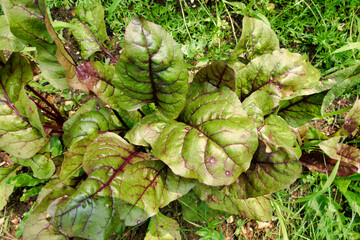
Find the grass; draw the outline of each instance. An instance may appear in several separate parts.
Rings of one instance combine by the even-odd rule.
[[[282,47],[288,48],[292,51],[307,54],[309,59],[324,75],[360,62],[360,52],[358,43],[360,42],[360,0],[347,1],[337,0],[275,0],[228,1],[224,0],[206,1],[165,1],[129,0],[102,1],[105,9],[106,21],[111,31],[123,41],[125,28],[131,19],[137,15],[141,15],[165,28],[180,45],[189,68],[197,68],[213,60],[226,59],[230,54],[240,36],[242,16],[247,15],[258,18],[269,24],[274,29],[278,36]],[[263,240],[267,237],[279,239],[360,239],[360,174],[345,178],[337,178],[316,173],[304,172],[296,183],[290,188],[273,194],[274,221],[278,224],[263,236]],[[207,211],[198,213],[200,218],[205,219],[201,224],[192,222],[199,229],[196,233],[204,239],[224,239],[220,225],[229,218],[225,219],[207,220]],[[61,7],[69,8],[84,1],[66,0],[47,1],[50,8]],[[242,227],[246,225],[246,220],[236,219],[234,233],[240,239],[244,238],[245,234]],[[6,230],[10,217],[0,215],[4,221],[0,226],[0,236],[6,237]],[[342,97],[353,98],[360,94],[360,86],[355,86],[347,92]],[[46,84],[37,87],[48,90]],[[119,229],[119,233],[130,230]],[[183,228],[181,232],[192,231]],[[68,95],[69,101],[75,97]],[[135,227],[130,231],[136,231]]]

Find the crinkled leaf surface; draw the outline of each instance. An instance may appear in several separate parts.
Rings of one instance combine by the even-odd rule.
[[[187,103],[186,107],[181,115],[182,122],[173,123],[166,127],[160,135],[153,147],[153,151],[154,155],[166,163],[172,170],[176,174],[188,178],[194,178],[203,183],[214,186],[228,185],[234,182],[242,172],[248,169],[252,157],[257,148],[258,142],[256,129],[251,120],[243,109],[239,100],[234,92],[227,88],[223,87],[216,91],[202,94]]]
[[[320,143],[319,145],[320,149],[324,151],[329,157],[337,161],[341,161],[355,166],[359,173],[360,167],[360,149],[351,146],[346,144],[340,143],[339,142],[341,137],[334,137]]]
[[[49,154],[37,154],[32,157],[28,159],[14,158],[10,159],[14,162],[22,165],[23,166],[30,167],[34,173],[34,177],[35,177],[39,179],[48,179],[54,174],[55,170],[55,165],[51,158]]]
[[[31,126],[29,123],[39,123],[40,119],[36,119],[37,110],[34,110],[34,106],[30,104],[25,92],[23,88],[25,84],[32,80],[32,71],[30,66],[28,60],[17,54],[12,54],[11,56],[4,66],[0,71],[0,148],[13,156],[21,158],[30,158],[44,146],[48,141],[39,130]],[[35,116],[31,115],[33,110]],[[33,125],[40,127],[41,123],[40,121],[40,125]],[[30,105],[23,106],[28,103]]]
[[[188,72],[179,46],[163,28],[140,17],[134,17],[126,29],[124,47],[120,59],[117,63],[115,77],[113,82],[115,86],[119,88],[123,94],[120,99],[121,107],[127,110],[135,110],[149,103],[155,103],[156,107],[167,117],[173,119],[177,117],[184,106],[188,87]]]
[[[218,60],[213,62],[209,65],[203,68],[197,72],[195,76],[193,81],[196,82],[201,83],[208,82],[217,87],[218,88],[224,86],[226,86],[235,91],[235,74],[234,70],[230,67],[228,65],[226,61],[222,60]]]
[[[63,128],[64,132],[63,139],[65,146],[69,147],[76,142],[88,136],[92,137],[96,136],[99,132],[104,131],[116,129],[112,122],[110,113],[101,101],[97,100],[91,100],[86,103],[82,105],[80,109],[68,120],[64,123]]]
[[[106,239],[114,233],[122,221],[127,225],[135,225],[158,213],[159,208],[187,193],[195,185],[192,181],[175,176],[161,161],[152,161],[148,154],[135,151],[134,147],[114,133],[105,133],[97,137],[87,148],[84,157],[83,168],[89,176],[78,188],[74,194],[58,202],[48,212],[53,218],[53,223],[60,228],[62,232],[69,236],[75,236],[94,239]]]
[[[159,212],[159,213],[154,216],[151,221],[149,226],[150,228],[145,237],[145,240],[180,240],[181,236],[179,230],[180,228],[178,223],[173,219],[167,217]]]
[[[305,124],[311,120],[317,117],[321,117],[321,112],[320,112],[323,99],[325,95],[323,92],[318,94],[305,96],[301,97],[297,97],[293,99],[289,100],[285,100],[280,102],[280,109],[278,112],[279,115],[284,118],[289,125],[293,127],[299,127]]]
[[[71,32],[79,44],[80,45],[81,55],[84,59],[88,59],[92,54],[98,51],[101,51],[101,47],[98,43],[102,44],[108,39],[104,18],[104,9],[100,2],[97,2],[93,4],[81,4],[76,8],[75,12],[77,19],[75,18],[71,21],[75,26]]]
[[[11,33],[10,28],[5,16],[1,14],[0,19],[0,48],[1,50],[5,50],[13,52],[17,52],[22,50],[25,46],[21,41],[20,41]]]
[[[337,162],[337,161],[322,153],[317,151],[313,151],[309,153],[303,153],[299,161],[311,171],[315,171],[326,174],[331,174],[332,170],[333,170]],[[340,163],[336,176],[341,177],[347,177],[357,172],[358,172],[358,167],[355,166],[351,164],[344,162],[340,162]]]
[[[352,108],[348,113],[345,118],[345,121],[342,127],[345,131],[348,136],[350,135],[358,129],[360,124],[360,100],[357,100],[354,104]]]
[[[37,1],[17,0],[18,1],[6,0],[2,0],[1,2],[4,13],[9,23],[11,32],[20,40],[37,48],[37,58],[40,69],[46,80],[50,82],[54,87],[62,89],[68,87],[65,77],[65,71],[58,62],[56,58],[56,46],[49,34],[46,28],[45,23],[46,8],[44,0]]]
[[[98,97],[112,108],[118,111],[124,111],[118,105],[118,99],[121,94],[120,90],[114,87],[112,80],[114,76],[115,68],[114,66],[104,65],[100,62],[87,62],[76,67],[76,72],[77,76],[82,83],[91,91],[97,95]]]
[[[50,224],[47,219],[48,217],[47,210],[50,204],[56,203],[56,202],[70,194],[72,194],[75,190],[75,189],[65,186],[57,179],[51,181],[44,187],[42,189],[39,195],[35,209],[31,213],[27,220],[24,228],[23,237],[24,239],[43,240],[64,240],[69,239],[61,233],[60,233],[58,229]]]
[[[260,90],[266,91],[272,98],[276,106],[281,99],[291,99],[293,94],[302,89],[318,82],[320,77],[320,72],[308,62],[300,55],[295,53],[291,53],[285,49],[281,49],[270,53],[262,55],[254,59],[245,67],[236,73],[236,81],[239,97],[243,99],[255,91]]]
[[[245,99],[242,103],[243,108],[244,108],[248,115],[254,122],[257,128],[258,128],[264,125],[264,116],[270,113],[273,109],[274,103],[270,96],[264,91],[258,90],[253,93]]]
[[[13,165],[13,166],[6,168],[0,168],[0,210],[2,210],[6,205],[9,197],[13,191],[14,187],[13,185],[7,183],[8,178],[16,175],[16,170],[18,169],[19,165]]]
[[[278,49],[279,49],[279,41],[275,33],[271,28],[263,22],[257,19],[245,16],[243,19],[242,26],[243,27],[242,32],[241,38],[230,57],[229,61],[229,65],[235,69],[236,71],[243,67],[250,61],[259,56],[263,54],[270,53]]]
[[[170,124],[170,122],[174,122],[167,119],[158,112],[154,112],[154,113],[146,116],[136,125],[132,129],[126,133],[125,138],[134,145],[138,145],[147,147],[149,146],[153,146],[163,130],[166,126]]]
[[[253,198],[243,199],[239,199],[232,196],[228,195],[214,187],[207,186],[203,184],[197,184],[193,190],[198,197],[203,201],[204,201],[213,209],[231,213],[243,216],[245,218],[255,219],[259,221],[269,221],[271,218],[271,208],[270,203],[269,196],[264,196]]]
[[[87,137],[80,140],[71,145],[71,146],[67,152],[65,153],[64,158],[59,176],[59,178],[63,181],[65,181],[73,177],[78,177],[81,173],[83,158],[85,151],[88,145],[92,142],[91,138]]]

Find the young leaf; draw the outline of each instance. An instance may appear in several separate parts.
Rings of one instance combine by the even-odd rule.
[[[42,189],[37,200],[37,205],[31,213],[26,222],[23,233],[23,239],[44,240],[64,240],[69,239],[61,233],[58,229],[50,224],[47,219],[48,217],[47,210],[49,205],[53,204],[67,195],[74,193],[74,189],[67,186],[65,186],[56,179],[51,181],[44,187]]]
[[[136,125],[129,131],[127,133],[125,136],[126,139],[133,144],[147,147],[149,146],[153,146],[163,130],[171,122],[159,113],[155,112],[151,114],[146,116]]]
[[[127,110],[135,110],[149,103],[154,103],[161,113],[170,119],[175,119],[184,107],[188,86],[188,72],[179,46],[163,28],[140,17],[135,17],[131,21],[126,30],[124,47],[120,59],[117,63],[115,77],[113,82],[115,86],[119,88],[123,94],[119,99],[121,103],[121,107]]]
[[[86,103],[82,105],[80,109],[68,120],[64,123],[63,128],[64,132],[63,139],[65,146],[69,147],[76,142],[88,136],[94,138],[99,132],[103,131],[114,130],[115,128],[112,122],[110,113],[101,101],[97,100],[91,100]]]
[[[188,102],[184,110],[181,115],[181,119],[186,123],[179,122],[171,124],[164,129],[155,143],[153,147],[154,156],[165,162],[172,170],[176,174],[188,178],[194,178],[205,184],[215,186],[228,185],[234,182],[242,172],[248,169],[252,157],[257,148],[258,142],[256,129],[251,119],[247,117],[246,113],[242,108],[241,104],[235,93],[226,87],[222,87],[216,91],[203,94]]]
[[[263,22],[257,19],[244,16],[242,24],[243,28],[241,37],[239,41],[229,59],[229,65],[237,71],[244,66],[249,62],[255,58],[261,55],[272,52],[279,49],[279,41],[274,31],[267,25]]]
[[[149,226],[150,228],[145,237],[145,240],[177,240],[181,239],[181,236],[179,230],[179,224],[174,220],[165,216],[159,212],[159,213],[154,216],[151,221]]]
[[[56,88],[63,89],[68,87],[65,77],[65,71],[58,62],[56,58],[56,46],[54,42],[51,38],[46,28],[45,23],[46,8],[44,0],[36,1],[18,0],[14,1],[6,0],[1,0],[2,9],[9,23],[12,34],[24,43],[29,44],[37,48],[38,59],[37,58],[40,69],[45,78]]]
[[[197,184],[193,190],[196,195],[203,201],[204,201],[213,209],[231,213],[231,214],[235,214],[240,215],[245,218],[255,219],[259,221],[270,221],[271,217],[271,206],[269,201],[268,196],[264,196],[253,198],[243,199],[239,199],[230,195],[227,195],[223,192],[213,187],[202,184]]]
[[[8,197],[10,196],[13,191],[14,187],[15,186],[7,183],[7,182],[9,178],[15,176],[16,174],[16,170],[18,169],[19,165],[13,165],[13,166],[6,168],[0,168],[0,210],[1,210],[7,205]]]
[[[54,174],[55,170],[55,165],[51,158],[50,158],[49,154],[37,154],[32,157],[28,159],[15,158],[13,157],[10,159],[15,163],[17,163],[27,167],[31,168],[33,172],[35,177],[39,179],[48,179]]]
[[[103,44],[108,39],[104,18],[104,9],[100,2],[96,2],[95,4],[81,4],[76,7],[75,12],[77,19],[75,18],[70,22],[75,25],[71,32],[79,44],[80,45],[81,55],[84,59],[88,59],[91,55],[98,51],[103,50],[99,44]]]
[[[26,46],[20,41],[11,33],[10,28],[5,16],[1,14],[0,19],[0,49],[2,50],[6,50],[12,52],[19,52]]]
[[[233,69],[227,65],[227,62],[222,60],[218,60],[213,62],[209,65],[203,68],[199,71],[196,74],[193,81],[199,83],[209,82],[213,85],[218,88],[224,86],[226,86],[235,91],[235,73]]]
[[[190,180],[182,179],[175,175],[163,164],[159,161],[152,161],[146,153],[138,152],[122,138],[112,133],[105,133],[97,137],[86,149],[83,166],[85,171],[89,176],[78,188],[74,194],[54,204],[49,211],[53,223],[60,228],[62,232],[70,236],[76,236],[84,238],[91,238],[106,239],[114,233],[122,220],[127,225],[135,225],[158,213],[159,208],[187,193],[195,185]]]
[[[253,60],[245,67],[236,73],[236,81],[239,97],[243,99],[252,93],[258,90],[266,91],[272,98],[276,106],[279,101],[283,99],[291,99],[293,94],[307,87],[317,83],[320,77],[320,72],[308,62],[299,54],[291,53],[285,49],[280,49],[268,54],[261,55]]]

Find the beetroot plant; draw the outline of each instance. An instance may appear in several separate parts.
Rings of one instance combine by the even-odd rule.
[[[309,63],[305,56],[280,48],[277,36],[269,26],[257,19],[244,17],[241,38],[228,60],[215,61],[200,70],[190,78],[179,46],[163,28],[141,17],[133,18],[126,29],[124,43],[119,60],[114,58],[105,45],[106,36],[103,7],[98,3],[90,7],[78,6],[71,30],[80,46],[82,57],[86,60],[98,51],[104,51],[112,62],[86,61],[80,65],[74,60],[55,30],[47,12],[44,0],[0,0],[5,15],[0,17],[2,27],[0,48],[12,54],[6,59],[1,51],[0,74],[0,149],[10,154],[15,166],[0,169],[0,208],[4,207],[14,188],[6,182],[16,174],[21,165],[32,169],[34,177],[48,181],[39,194],[34,208],[26,222],[23,239],[68,239],[72,237],[88,239],[108,239],[122,226],[136,226],[152,217],[147,238],[180,239],[179,224],[161,213],[160,209],[181,198],[182,202],[197,199],[212,209],[262,221],[271,220],[270,194],[290,186],[300,175],[302,168],[300,160],[305,138],[312,140],[309,131],[299,137],[298,128],[313,119],[322,117],[326,105],[347,87],[360,81],[358,65],[327,76],[321,76],[319,71]],[[355,136],[360,123],[359,106],[357,102],[339,136],[315,143],[336,163],[339,159],[348,165],[349,175],[359,171],[359,150],[340,142],[342,135]],[[29,85],[39,70],[42,76],[56,88],[77,90],[93,95],[92,99],[83,104],[71,117],[67,117]],[[36,49],[35,62],[19,53],[26,45]],[[54,154],[54,146],[61,141],[60,154]]]

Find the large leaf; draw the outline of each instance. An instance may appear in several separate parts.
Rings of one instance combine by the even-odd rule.
[[[253,93],[245,99],[242,103],[243,108],[244,108],[248,115],[254,122],[257,128],[258,128],[264,125],[264,116],[267,115],[272,112],[274,104],[273,100],[270,97],[265,91],[258,90]]]
[[[121,107],[127,110],[135,110],[149,103],[155,103],[156,107],[167,117],[173,119],[177,117],[184,106],[188,87],[188,72],[184,63],[182,53],[179,46],[163,28],[140,17],[135,17],[131,21],[126,30],[124,47],[119,61],[117,62],[115,78],[113,82],[115,86],[122,90],[123,95],[120,97]]]
[[[153,217],[151,221],[149,226],[150,228],[145,237],[145,240],[180,240],[181,236],[179,230],[180,228],[178,223],[173,219],[169,218],[164,215],[160,213],[159,213]]]
[[[164,129],[153,147],[153,151],[154,155],[162,160],[172,169],[174,173],[183,177],[197,179],[203,183],[214,186],[228,185],[234,182],[242,172],[248,169],[252,157],[257,147],[258,143],[256,129],[251,120],[243,109],[239,100],[234,92],[224,86],[215,92],[205,93],[188,102],[186,107],[181,115],[183,122],[172,123]]]
[[[158,213],[160,208],[187,193],[195,184],[191,181],[182,179],[175,175],[160,161],[152,161],[148,154],[135,151],[134,147],[117,135],[112,133],[105,133],[97,137],[87,148],[84,157],[83,169],[89,176],[78,188],[77,192],[58,202],[49,210],[53,223],[60,228],[62,232],[70,236],[94,239],[106,239],[113,234],[122,221],[127,225],[135,225]]]
[[[264,196],[253,198],[243,199],[239,199],[229,195],[227,195],[223,192],[213,187],[207,186],[203,184],[197,184],[193,190],[195,193],[201,200],[206,202],[211,208],[222,211],[227,212],[234,214],[240,215],[245,218],[255,219],[259,221],[270,221],[271,217],[271,209],[270,202],[268,198],[270,196]]]
[[[80,45],[81,55],[84,59],[88,58],[94,53],[102,50],[101,45],[108,39],[104,18],[104,9],[100,2],[96,2],[95,4],[81,4],[76,7],[75,13],[77,18],[74,18],[71,23],[73,23],[74,27],[71,32]]]
[[[2,210],[7,204],[8,198],[11,194],[13,192],[14,186],[10,184],[7,184],[7,182],[8,178],[16,175],[16,170],[18,169],[19,165],[13,165],[13,166],[6,168],[0,168],[0,210]]]
[[[32,71],[30,66],[28,60],[17,54],[12,54],[11,56],[4,66],[0,71],[0,149],[1,149],[16,157],[23,158],[30,158],[46,144],[48,139],[42,136],[44,133],[42,128],[40,118],[36,108],[29,100],[23,88],[25,84],[32,80]],[[31,126],[29,122],[40,128],[41,131]]]
[[[4,13],[9,23],[12,34],[24,43],[29,44],[37,48],[37,58],[40,69],[46,80],[50,82],[54,87],[62,89],[68,87],[65,77],[65,71],[57,61],[56,56],[56,51],[57,49],[55,44],[48,32],[45,25],[46,6],[44,1],[35,1],[19,0],[15,1],[7,0],[2,0],[1,2]]]
[[[21,51],[25,46],[21,41],[20,41],[11,33],[10,28],[5,16],[1,14],[0,19],[0,48],[1,50],[5,50],[13,52]]]
[[[285,119],[288,124],[293,127],[299,127],[305,124],[311,120],[317,117],[321,117],[321,107],[325,94],[321,93],[317,94],[293,98],[295,99],[281,101],[279,109],[278,114]]]
[[[229,65],[235,69],[236,71],[243,67],[250,61],[258,56],[263,54],[270,53],[275,50],[279,49],[279,41],[275,33],[271,28],[263,22],[257,19],[244,16],[242,24],[242,34],[240,39],[229,59]]]
[[[320,143],[319,146],[328,156],[336,161],[340,161],[353,165],[357,168],[357,172],[359,172],[360,174],[360,149],[351,146],[343,143],[339,143],[341,137],[334,137]]]
[[[196,82],[201,83],[208,82],[217,87],[218,88],[224,86],[226,86],[235,91],[235,73],[233,69],[227,65],[227,62],[222,60],[218,60],[213,62],[209,65],[203,68],[199,71],[196,74],[193,81]]]
[[[64,132],[63,139],[65,146],[69,147],[76,142],[88,136],[93,138],[100,132],[102,132],[115,129],[115,126],[113,125],[110,113],[101,101],[97,100],[91,100],[86,103],[82,105],[80,109],[68,120],[64,123],[63,128]]]
[[[32,157],[28,159],[14,158],[12,156],[11,160],[16,163],[20,164],[23,166],[30,167],[34,173],[34,177],[41,179],[48,179],[54,174],[55,170],[55,165],[51,158],[50,158],[49,154],[37,154]]]
[[[41,240],[65,240],[69,238],[60,233],[58,229],[50,224],[47,219],[48,217],[47,210],[50,204],[53,204],[67,195],[73,193],[75,189],[65,186],[57,179],[51,181],[44,187],[42,189],[39,195],[35,209],[31,213],[27,220],[24,228],[23,237],[24,239]]]
[[[236,73],[236,82],[239,96],[242,99],[254,92],[258,90],[266,91],[276,103],[283,99],[289,99],[293,98],[292,95],[301,90],[318,82],[320,77],[320,72],[308,62],[300,55],[295,53],[291,53],[285,49],[280,49],[268,54],[261,55],[253,60],[245,67]]]

